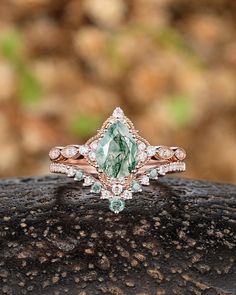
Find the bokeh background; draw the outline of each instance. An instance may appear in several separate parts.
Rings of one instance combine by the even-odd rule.
[[[121,106],[132,120],[139,132],[153,144],[179,145],[184,147],[188,153],[186,177],[232,182],[236,182],[236,2],[231,0],[57,0],[0,0],[0,177],[48,174],[48,150],[55,145],[65,145],[73,143],[82,143],[92,135],[116,106]]]

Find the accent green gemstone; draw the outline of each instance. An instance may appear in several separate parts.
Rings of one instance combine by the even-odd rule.
[[[138,146],[135,140],[130,132],[128,127],[120,121],[117,121],[110,126],[105,133],[104,137],[98,142],[98,146],[96,152],[96,159],[100,169],[107,175],[115,178],[127,176],[134,170],[138,162],[137,158]]]
[[[149,172],[149,178],[152,179],[156,179],[158,175],[157,170],[158,169],[153,168],[155,169],[151,169]]]
[[[131,187],[131,188],[133,192],[137,192],[141,191],[141,186],[139,182],[137,181],[133,181]]]
[[[74,180],[80,181],[83,180],[84,176],[84,174],[82,170],[78,170],[75,174]]]
[[[110,210],[117,214],[118,213],[122,211],[125,207],[125,202],[122,200],[118,198],[114,198],[110,200],[110,204],[109,206]]]
[[[96,183],[95,181],[91,187],[91,192],[96,193],[100,193],[102,188],[102,186],[100,182],[98,181],[96,181]]]

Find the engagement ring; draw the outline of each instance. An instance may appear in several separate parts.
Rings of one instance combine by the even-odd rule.
[[[83,186],[90,186],[93,194],[99,194],[101,199],[109,199],[109,209],[117,214],[125,208],[125,200],[132,199],[133,194],[142,191],[142,186],[148,186],[151,180],[155,180],[168,173],[180,172],[185,171],[185,161],[186,153],[182,148],[176,147],[169,147],[161,145],[157,146],[150,145],[147,140],[141,137],[134,128],[133,124],[124,114],[121,108],[118,107],[114,110],[112,115],[106,120],[95,136],[91,138],[83,145],[74,144],[63,147],[55,147],[50,150],[49,155],[52,162],[50,166],[50,171],[54,173],[63,173],[77,181],[83,181]]]

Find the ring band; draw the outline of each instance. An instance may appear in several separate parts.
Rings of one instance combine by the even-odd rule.
[[[85,145],[69,145],[64,147],[60,146],[55,147],[50,150],[49,155],[51,161],[50,170],[53,173],[62,173],[79,181],[83,181],[83,186],[91,186],[91,192],[99,194],[101,199],[109,199],[110,203],[110,208],[113,212],[118,213],[124,209],[125,199],[132,199],[132,194],[142,190],[142,185],[149,185],[150,179],[155,179],[168,173],[180,172],[185,171],[186,167],[184,160],[186,156],[186,152],[181,147],[154,146],[150,145],[147,140],[141,137],[134,128],[133,124],[124,114],[121,108],[116,108],[111,116],[104,123],[96,135],[87,141]]]

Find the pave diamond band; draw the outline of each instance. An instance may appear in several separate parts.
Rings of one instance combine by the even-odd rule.
[[[79,167],[73,166],[68,165],[59,163],[51,163],[49,168],[51,173],[59,173],[67,175],[69,177],[73,177],[76,173],[77,171],[81,171],[81,169]],[[175,163],[161,164],[157,169],[159,176],[162,176],[169,173],[176,172],[184,172],[186,168],[186,164],[183,162],[177,162]],[[116,186],[120,187],[119,188],[123,186],[118,184]],[[115,188],[111,187],[113,188],[112,191],[116,191]],[[149,170],[145,171],[148,172]],[[87,173],[84,171],[83,171],[83,172]]]
[[[187,155],[181,147],[168,147],[163,145],[155,146],[150,145],[147,140],[141,137],[134,128],[133,124],[124,114],[120,108],[116,108],[113,113],[104,123],[96,135],[90,139],[83,145],[68,145],[64,147],[59,146],[51,149],[49,153],[49,157],[52,162],[49,169],[53,173],[63,173],[77,181],[83,181],[83,186],[90,186],[92,194],[100,194],[100,199],[108,199],[110,203],[109,207],[113,212],[118,213],[124,209],[126,199],[132,199],[132,194],[142,191],[142,186],[149,185],[151,180],[155,180],[168,173],[180,172],[185,171],[185,164],[183,161]]]

